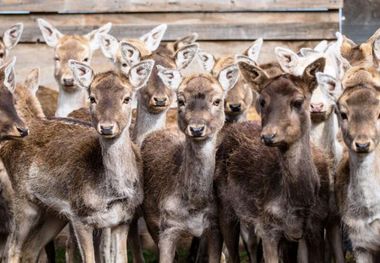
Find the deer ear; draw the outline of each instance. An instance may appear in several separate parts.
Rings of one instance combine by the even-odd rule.
[[[302,78],[308,85],[311,93],[316,87],[316,73],[319,72],[323,72],[325,65],[326,59],[323,57],[317,59],[306,67],[303,73]]]
[[[286,73],[292,74],[299,62],[299,58],[297,54],[290,50],[285,48],[280,47],[276,47],[275,49],[275,53],[277,60],[279,63],[283,71]]]
[[[101,45],[101,36],[108,33],[111,29],[112,27],[112,23],[107,23],[99,28],[94,30],[84,36],[90,41],[90,47],[92,51],[97,50]]]
[[[197,44],[192,44],[183,47],[178,50],[175,55],[175,62],[178,70],[179,69],[183,69],[189,66],[194,59],[198,51],[199,47],[199,45]]]
[[[213,55],[204,51],[200,51],[196,53],[199,59],[199,61],[203,69],[208,72],[212,72],[213,69],[215,65],[215,59]]]
[[[176,69],[169,69],[164,67],[160,65],[157,65],[156,67],[158,71],[158,74],[157,74],[162,81],[165,85],[166,86],[173,90],[177,90],[182,81],[182,77],[180,71]]]
[[[263,43],[263,39],[261,38],[259,38],[247,49],[246,54],[250,59],[256,62],[258,61],[258,59]]]
[[[243,55],[236,55],[235,58],[235,63],[241,62],[245,62],[249,64],[256,65],[257,65],[257,62],[253,60],[247,56]]]
[[[83,63],[75,60],[69,60],[68,64],[73,73],[75,79],[79,84],[81,87],[85,88],[89,88],[92,82],[94,77],[94,73],[92,69],[89,65]]]
[[[0,69],[0,71],[3,71],[4,73],[4,79],[3,83],[6,88],[12,93],[13,93],[16,87],[15,74],[15,70],[14,70],[16,59],[16,57],[13,57],[10,61],[6,62]]]
[[[245,61],[239,61],[238,64],[239,69],[243,77],[247,82],[251,84],[251,86],[255,92],[260,93],[262,89],[262,84],[269,79],[269,77],[264,70],[257,66],[250,63],[246,63]]]
[[[380,60],[380,37],[376,39],[373,44],[373,48],[375,57],[379,62]]]
[[[314,51],[320,52],[321,53],[325,52],[328,46],[328,44],[327,40],[324,40],[320,42],[314,47]]]
[[[176,51],[180,48],[184,46],[189,45],[195,43],[198,38],[198,34],[196,33],[190,33],[192,34],[183,37],[175,41],[174,45],[174,50]]]
[[[12,26],[4,32],[3,37],[3,41],[5,45],[6,49],[8,49],[8,50],[14,47],[19,41],[21,37],[23,31],[23,27],[24,27],[22,23],[18,23]]]
[[[120,44],[121,55],[123,60],[127,62],[130,66],[132,66],[141,61],[141,55],[139,50],[133,45],[125,41],[122,41]]]
[[[54,47],[57,45],[60,38],[63,37],[63,34],[57,29],[55,27],[45,20],[40,18],[38,18],[37,21],[39,27],[45,41],[47,45],[51,46],[49,47]]]
[[[303,57],[307,57],[313,55],[319,54],[322,53],[311,48],[302,48],[300,49],[300,53]]]
[[[100,47],[102,52],[105,57],[110,59],[114,62],[116,62],[116,58],[117,52],[119,48],[119,42],[116,38],[109,34],[102,34],[100,37]]]
[[[144,60],[133,66],[130,70],[130,74],[129,79],[131,84],[137,89],[141,88],[141,87],[145,86],[152,72],[154,64],[154,60]]]
[[[238,79],[239,75],[239,70],[236,64],[233,64],[222,69],[219,74],[218,76],[218,80],[224,91],[227,92],[234,87]]]
[[[37,91],[39,87],[39,78],[40,72],[39,68],[33,68],[28,74],[24,82],[25,87],[26,87],[31,91],[33,95],[36,95]]]
[[[143,41],[147,49],[151,52],[155,51],[159,46],[165,33],[167,29],[167,25],[165,24],[161,24],[153,29],[149,32],[140,37],[140,40]]]
[[[341,87],[339,86],[338,88],[338,84],[335,78],[327,74],[321,72],[317,72],[316,75],[317,80],[318,84],[322,91],[325,96],[335,103],[339,98],[342,93],[343,92]]]

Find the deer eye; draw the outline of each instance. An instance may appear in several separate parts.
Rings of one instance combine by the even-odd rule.
[[[89,61],[89,57],[88,59],[87,57],[83,59],[83,62],[88,62]]]
[[[181,107],[185,106],[185,101],[183,99],[179,98],[177,101],[178,106]]]
[[[342,112],[340,114],[342,120],[347,120],[348,118],[346,113]]]
[[[124,104],[128,104],[131,100],[131,97],[127,97],[125,98],[124,98],[123,102]]]
[[[55,62],[56,61],[60,61],[59,57],[54,57]]]
[[[261,108],[264,108],[266,104],[265,100],[262,98],[259,99],[259,104]]]
[[[214,106],[219,106],[221,102],[221,99],[216,99],[213,103]]]
[[[0,53],[0,58],[3,58],[4,57],[4,53]]]
[[[302,100],[296,100],[292,102],[292,106],[297,109],[301,109],[302,106],[304,101]]]
[[[123,64],[122,62],[122,67],[124,67],[124,68],[128,66],[128,64],[124,62]]]
[[[96,99],[92,96],[90,96],[89,99],[91,104],[96,104]]]

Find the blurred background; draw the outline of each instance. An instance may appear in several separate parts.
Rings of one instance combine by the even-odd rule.
[[[18,58],[17,65],[17,74],[22,77],[33,68],[37,66],[41,68],[42,78],[40,83],[56,90],[57,86],[53,76],[53,49],[45,45],[35,20],[39,17],[47,19],[63,33],[70,34],[85,34],[105,23],[112,22],[113,27],[110,33],[119,39],[139,37],[160,23],[167,23],[169,27],[164,37],[164,41],[171,41],[192,32],[198,32],[201,48],[217,56],[240,53],[246,49],[252,41],[260,37],[265,40],[259,62],[264,63],[274,60],[273,48],[277,46],[285,46],[297,51],[302,47],[313,47],[320,41],[324,39],[331,40],[335,39],[335,31],[341,31],[349,37],[358,42],[366,40],[380,25],[380,0],[244,0],[57,0],[0,0],[0,32],[4,32],[8,27],[18,22],[23,22],[25,27],[21,42],[12,52]],[[97,71],[108,69],[112,64],[97,50],[92,64]]]

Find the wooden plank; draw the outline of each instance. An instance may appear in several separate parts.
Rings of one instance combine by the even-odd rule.
[[[84,12],[101,13],[116,12],[178,12],[233,11],[259,11],[297,9],[337,9],[343,7],[343,0],[304,0],[300,1],[296,0],[208,0],[111,0],[54,0],[0,0],[0,11],[19,11],[42,12],[77,13]]]
[[[11,52],[11,56],[13,55],[17,57],[16,68],[16,75],[17,81],[23,81],[27,73],[35,67],[39,67],[41,71],[41,84],[45,85],[52,88],[58,88],[54,76],[53,58],[54,54],[53,49],[44,44],[18,44]],[[202,49],[213,54],[217,57],[236,54],[240,54],[253,42],[249,41],[214,41],[212,42],[199,42]],[[287,47],[297,52],[302,47],[313,47],[318,43],[315,41],[265,41],[259,57],[259,63],[265,63],[270,62],[275,60],[273,49],[278,46]],[[103,56],[101,52],[97,50],[92,61],[92,65],[96,72],[104,71],[112,68],[112,63]],[[194,71],[198,64],[195,61],[189,71]]]
[[[84,34],[97,27],[108,22],[113,22],[112,34],[119,38],[136,38],[151,30],[154,26],[166,22],[169,26],[164,38],[166,40],[174,40],[190,32],[198,32],[200,40],[252,40],[261,37],[272,40],[301,40],[324,39],[335,39],[335,32],[339,30],[339,15],[337,11],[327,12],[267,12],[245,13],[183,13],[177,14],[173,13],[137,14],[91,14],[49,15],[0,15],[0,33],[15,23],[23,22],[25,27],[21,42],[31,42],[44,41],[35,20],[39,17],[47,19],[60,30],[65,33]]]
[[[345,18],[342,23],[343,27],[343,33],[356,42],[359,43],[366,41],[380,26],[380,1],[366,0],[356,1],[358,0],[346,0],[345,5],[343,10],[343,14]]]

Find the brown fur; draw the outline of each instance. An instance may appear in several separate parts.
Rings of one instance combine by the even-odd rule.
[[[54,90],[44,86],[40,86],[37,92],[37,97],[40,102],[43,109],[45,115],[49,117],[53,117],[55,115],[56,107],[57,109],[58,92]]]
[[[262,120],[261,126],[256,123],[250,122],[230,125],[224,132],[225,136],[216,156],[217,163],[216,178],[217,195],[219,200],[220,220],[223,236],[233,262],[238,262],[239,258],[237,242],[239,222],[249,227],[254,227],[257,233],[263,240],[265,262],[278,262],[279,258],[278,252],[281,240],[304,240],[308,249],[308,262],[323,262],[323,229],[328,219],[329,197],[329,186],[330,164],[322,152],[310,145],[310,123],[309,106],[311,93],[315,86],[315,72],[324,68],[324,61],[320,60],[310,65],[301,78],[285,74],[272,78],[267,76],[262,69],[257,70],[245,63],[239,66],[246,80],[256,82],[257,90],[260,94],[257,104]],[[262,140],[266,143],[270,147],[264,146]],[[273,133],[274,137],[267,139]]]

